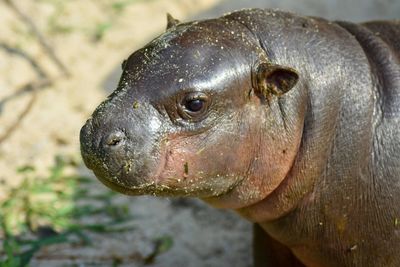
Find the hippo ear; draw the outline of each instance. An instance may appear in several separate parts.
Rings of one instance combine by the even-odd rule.
[[[170,28],[175,26],[180,23],[180,21],[174,18],[173,18],[171,14],[167,13],[167,28],[166,28],[167,30],[170,29]]]
[[[274,65],[269,63],[261,63],[258,67],[256,72],[254,76],[254,86],[259,93],[261,93],[264,97],[269,98],[271,94],[278,96],[280,96],[291,90],[296,84],[298,82],[299,76],[296,70],[288,67],[278,65]]]

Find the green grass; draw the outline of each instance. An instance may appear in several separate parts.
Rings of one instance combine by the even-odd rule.
[[[122,0],[118,1],[113,1],[115,2],[111,3],[111,7],[115,12],[120,13],[124,11],[126,7],[128,7],[130,5],[143,0]]]
[[[0,265],[5,267],[26,266],[37,251],[43,247],[59,243],[69,243],[78,242],[82,245],[91,245],[91,240],[87,232],[94,232],[102,234],[113,232],[133,231],[132,227],[127,227],[123,224],[132,219],[128,206],[124,204],[113,204],[112,199],[115,193],[105,189],[102,193],[93,194],[89,189],[97,181],[92,178],[78,175],[68,175],[64,173],[67,168],[76,167],[73,161],[64,159],[57,156],[55,162],[46,177],[38,177],[34,166],[23,166],[17,169],[17,174],[23,176],[22,182],[18,187],[6,188],[6,199],[0,203],[0,214],[2,241],[3,245],[0,260]],[[93,218],[99,218],[93,224]]]

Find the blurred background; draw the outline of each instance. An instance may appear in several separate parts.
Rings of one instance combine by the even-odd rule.
[[[128,197],[115,194],[100,184],[82,164],[79,152],[79,130],[96,106],[115,88],[119,78],[121,61],[165,30],[167,12],[183,21],[216,17],[226,12],[248,7],[277,8],[302,14],[357,22],[375,19],[400,19],[400,1],[396,0],[256,0],[79,0],[0,0],[0,138],[0,240],[0,266],[114,266],[251,266],[251,225],[231,212],[212,209],[194,199],[162,199],[151,197]]]

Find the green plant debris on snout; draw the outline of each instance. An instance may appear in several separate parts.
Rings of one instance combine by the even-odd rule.
[[[185,162],[184,167],[184,174],[187,175],[188,175],[189,169],[188,162]]]

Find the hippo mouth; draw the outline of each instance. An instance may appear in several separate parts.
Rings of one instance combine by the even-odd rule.
[[[240,183],[244,179],[228,182],[230,179],[220,179],[223,177],[215,177],[213,180],[208,177],[196,177],[181,175],[169,175],[171,167],[176,165],[170,151],[167,147],[163,147],[162,152],[158,156],[158,162],[154,165],[158,166],[153,173],[149,170],[149,175],[138,176],[133,172],[122,175],[125,164],[121,164],[120,170],[117,175],[110,175],[110,173],[94,168],[92,169],[97,178],[106,186],[113,190],[126,195],[136,196],[141,195],[150,195],[166,197],[195,197],[204,198],[217,197],[228,193]]]
[[[96,174],[96,170],[94,172],[97,178],[100,182],[114,191],[127,195],[135,196],[144,195],[151,195],[165,197],[197,197],[202,198],[217,197],[228,193],[237,185],[230,186],[224,190],[218,191],[214,189],[210,189],[208,185],[203,187],[201,185],[189,186],[183,186],[179,187],[161,183],[155,181],[151,181],[143,183],[139,185],[135,185],[129,186],[113,181],[109,179]]]

